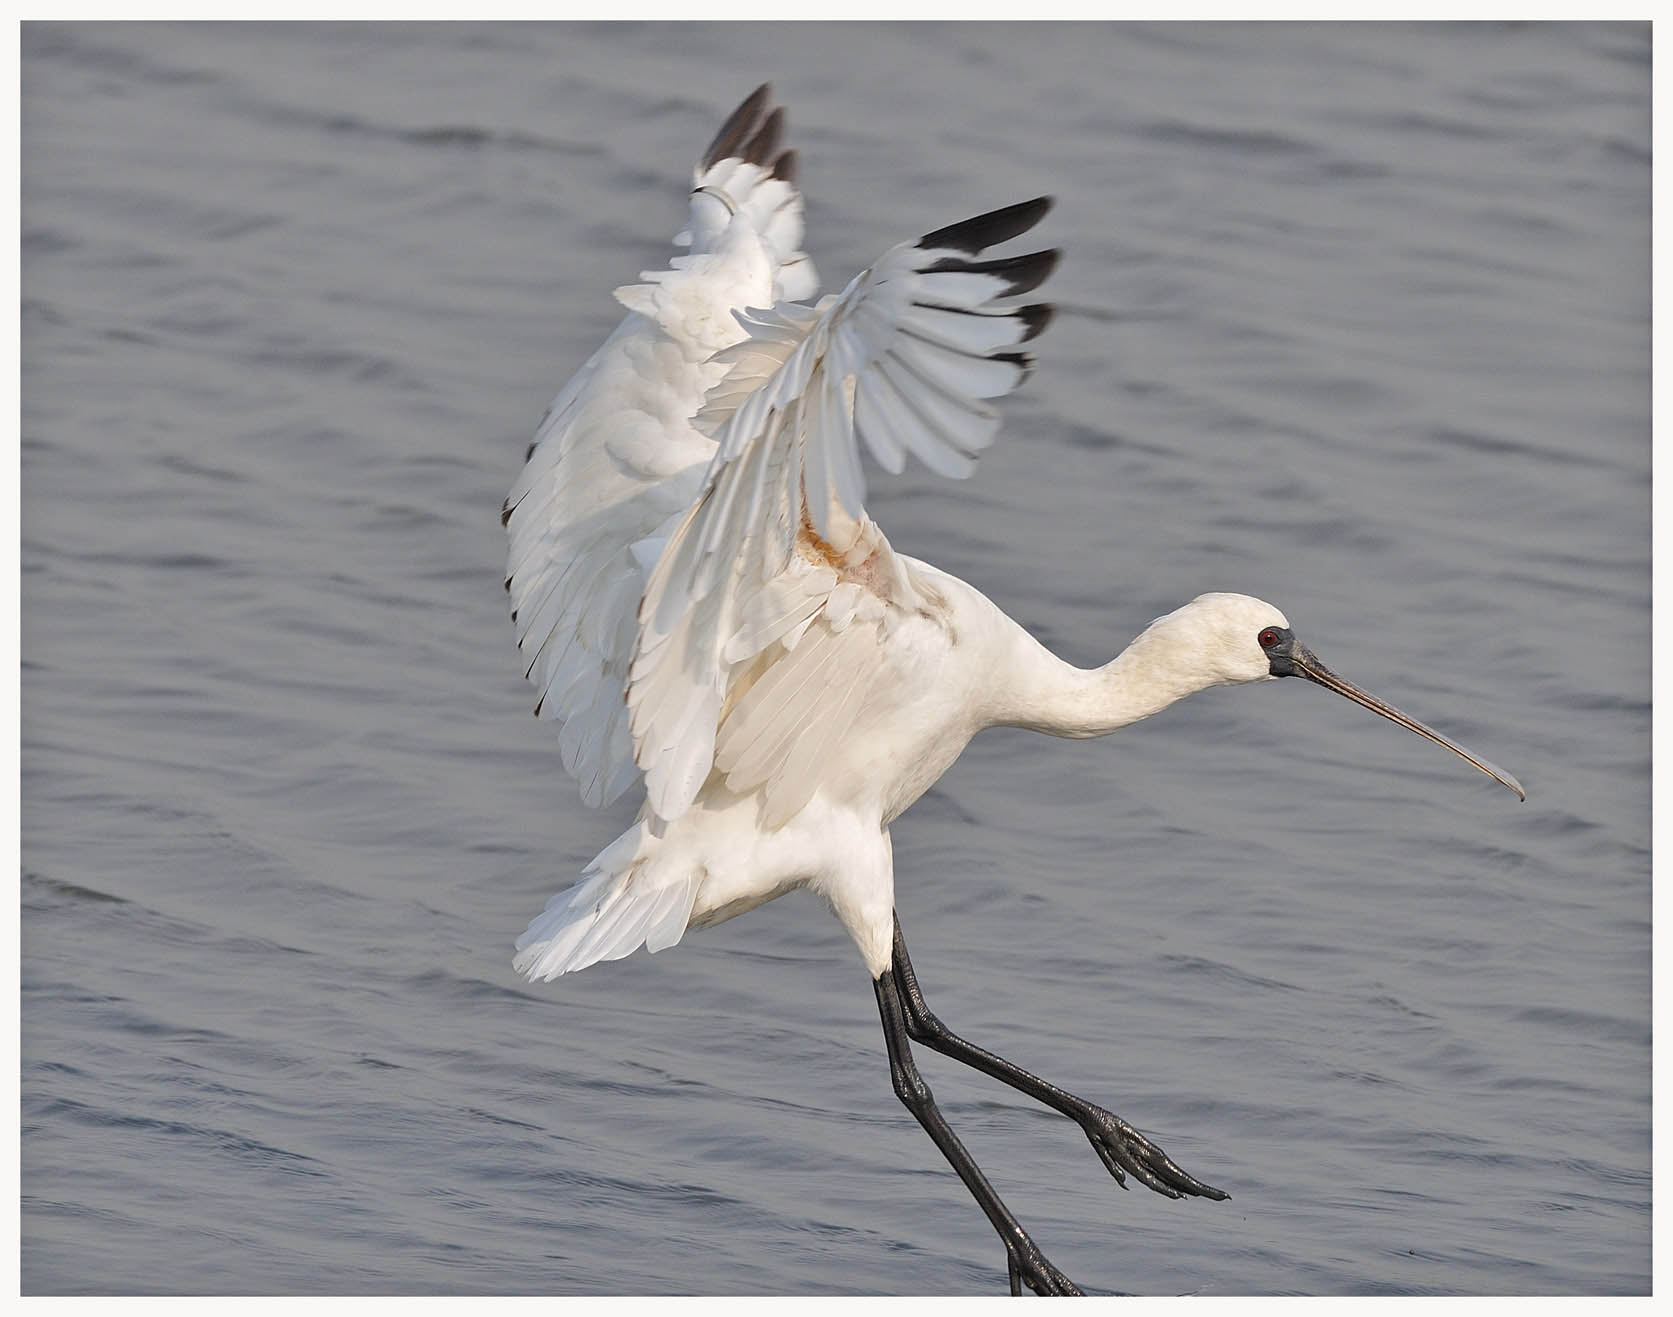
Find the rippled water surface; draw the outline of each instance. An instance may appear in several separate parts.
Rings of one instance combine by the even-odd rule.
[[[1101,663],[1154,616],[1209,588],[1270,597],[1332,666],[1516,771],[1527,805],[1440,751],[1300,682],[1209,692],[1104,742],[988,732],[895,829],[900,909],[929,998],[948,1022],[1130,1118],[1232,1200],[1177,1202],[1115,1188],[1073,1126],[939,1057],[924,1066],[949,1118],[1052,1259],[1089,1290],[1158,1293],[1643,1293],[1650,1281],[1649,68],[1648,27],[198,27],[29,25],[22,36],[22,1277],[26,1292],[1000,1293],[1005,1259],[988,1225],[891,1091],[870,986],[839,924],[799,895],[681,944],[531,988],[509,969],[513,935],[633,814],[582,809],[521,678],[503,592],[499,506],[546,401],[620,315],[608,290],[664,260],[690,163],[731,105],[766,77],[790,107],[818,265],[838,285],[895,240],[1042,191],[1059,199],[1042,232],[1068,255],[1047,291],[1062,307],[1000,439],[970,483],[875,479],[871,510],[898,546],[975,582],[1068,659]]]

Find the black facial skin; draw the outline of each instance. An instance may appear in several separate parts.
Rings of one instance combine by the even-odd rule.
[[[1294,663],[1295,640],[1292,632],[1287,628],[1267,627],[1260,632],[1257,639],[1261,647],[1268,655],[1271,675],[1278,677],[1298,675],[1298,671]]]

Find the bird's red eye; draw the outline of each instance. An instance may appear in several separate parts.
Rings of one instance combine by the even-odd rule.
[[[1278,634],[1274,629],[1268,628],[1259,633],[1258,642],[1263,649],[1269,649],[1278,643]]]

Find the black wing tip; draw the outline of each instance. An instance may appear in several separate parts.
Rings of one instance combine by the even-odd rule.
[[[1011,270],[1005,272],[1011,275],[1011,284],[1004,295],[1012,296],[1031,291],[1038,287],[1054,272],[1061,260],[1062,254],[1061,249],[1049,249],[1016,258],[1016,266]]]
[[[1023,352],[1008,352],[1006,353],[994,354],[996,359],[1007,361],[1019,369],[1019,375],[1014,388],[1019,388],[1032,376],[1035,365],[1035,357],[1031,354]]]
[[[772,96],[771,83],[763,82],[735,108],[725,121],[701,158],[700,169],[706,170],[722,160],[734,155],[756,133],[764,108]]]
[[[1056,313],[1055,305],[1047,303],[1035,303],[993,311],[946,306],[932,301],[926,302],[914,301],[914,305],[948,314],[988,317],[1012,318],[1022,322],[1023,332],[1016,342],[1026,343],[1038,337],[1050,324]]]
[[[742,157],[746,162],[761,166],[777,155],[783,140],[786,116],[785,109],[781,106],[774,108],[743,148]]]
[[[953,257],[946,257],[922,268],[922,273],[939,273],[948,272],[992,275],[1005,278],[1008,286],[996,296],[1009,297],[1032,291],[1047,279],[1059,263],[1062,253],[1060,249],[1047,249],[1015,256],[983,261],[968,261]]]
[[[1026,331],[1020,341],[1027,342],[1037,338],[1050,323],[1056,312],[1055,305],[1044,303],[1037,303],[1020,307],[1010,313],[1026,323]]]
[[[795,149],[788,149],[779,154],[772,163],[771,172],[773,176],[793,186],[797,186],[799,173],[799,158]]]
[[[1054,205],[1053,197],[1042,196],[967,219],[924,235],[916,245],[924,249],[953,249],[972,255],[1022,234],[1035,226]]]

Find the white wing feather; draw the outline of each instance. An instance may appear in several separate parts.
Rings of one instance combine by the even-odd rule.
[[[624,792],[636,778],[624,696],[628,666],[637,635],[636,611],[651,563],[702,489],[704,471],[715,449],[709,430],[692,424],[708,390],[727,370],[707,358],[744,336],[731,313],[748,305],[812,295],[818,280],[802,252],[803,203],[794,181],[794,153],[781,150],[783,111],[769,109],[765,86],[739,106],[696,167],[689,229],[679,237],[692,252],[615,293],[631,313],[549,407],[503,512],[510,538],[507,584],[527,675],[539,689],[536,714],[561,720],[560,753],[588,805],[603,804]]]
[[[695,504],[669,537],[645,590],[627,692],[632,737],[652,810],[666,821],[684,814],[716,766],[734,791],[763,788],[767,827],[778,826],[803,806],[875,670],[882,630],[919,608],[919,599],[905,569],[865,511],[859,440],[887,470],[900,471],[908,452],[941,475],[964,476],[998,429],[998,414],[984,399],[1006,393],[1025,378],[1030,361],[1010,349],[1039,333],[1050,313],[1045,306],[994,308],[989,303],[1037,287],[1056,263],[1055,251],[982,262],[967,257],[1031,228],[1050,205],[1044,198],[972,219],[895,248],[838,294],[813,309],[782,305],[737,316],[750,336],[715,359],[733,371],[715,387],[698,421],[715,429],[716,451]],[[734,678],[748,672],[750,685],[733,690]]]

